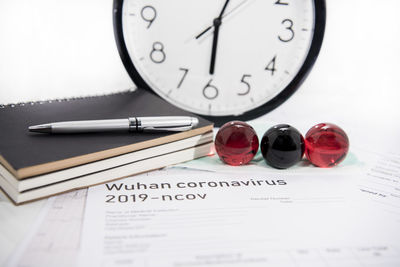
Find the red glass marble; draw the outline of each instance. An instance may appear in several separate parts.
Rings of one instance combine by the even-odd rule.
[[[259,141],[256,133],[254,129],[248,124],[244,122],[238,121],[230,121],[232,122],[225,123],[219,130],[216,136],[215,143],[215,148],[218,155],[222,161],[230,165],[237,166],[246,164],[253,159],[258,150],[259,145]]]
[[[312,127],[307,133],[305,137],[306,149],[305,153],[307,158],[310,162],[316,166],[326,168],[335,166],[342,162],[346,156],[349,148],[349,140],[345,132],[341,128],[334,124],[330,123],[321,123]]]

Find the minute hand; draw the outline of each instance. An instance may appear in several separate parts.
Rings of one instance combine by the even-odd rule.
[[[218,38],[219,34],[219,30],[221,23],[221,22],[218,18],[216,19],[215,19],[213,24],[215,29],[214,30],[213,41],[212,46],[212,50],[210,66],[209,72],[210,74],[214,74],[215,67],[215,63],[217,48]]]
[[[210,74],[214,74],[215,66],[216,54],[217,50],[217,46],[219,33],[219,29],[222,23],[222,17],[230,0],[226,0],[226,1],[218,17],[214,19],[213,24],[214,28],[214,33],[212,47],[211,59],[209,72]]]

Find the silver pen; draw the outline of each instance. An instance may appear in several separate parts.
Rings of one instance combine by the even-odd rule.
[[[29,132],[50,133],[77,133],[100,132],[125,131],[134,132],[138,132],[142,131],[147,132],[170,131],[177,131],[177,132],[189,130],[197,126],[199,122],[197,118],[186,116],[160,116],[156,117],[132,117],[125,119],[90,120],[80,121],[69,121],[49,123],[39,125],[29,126]]]

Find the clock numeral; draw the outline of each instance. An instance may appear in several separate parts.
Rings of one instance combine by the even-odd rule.
[[[276,54],[273,58],[268,64],[265,69],[266,70],[271,71],[271,76],[273,76],[275,71],[276,71],[275,64],[276,66],[276,56],[277,58]]]
[[[178,69],[184,72],[182,77],[179,83],[178,82],[177,88],[180,88],[186,76],[189,71],[189,69],[184,68],[180,68]]]
[[[212,100],[216,98],[218,98],[217,97],[219,93],[218,89],[213,85],[211,85],[211,83],[213,80],[211,79],[203,89],[203,94],[205,98]]]
[[[156,18],[157,17],[157,13],[155,8],[151,6],[146,6],[142,8],[141,13],[141,17],[142,17],[144,21],[148,22],[147,28],[151,28],[150,27]]]
[[[164,51],[164,45],[160,42],[154,42],[153,45],[152,50],[150,53],[150,59],[155,63],[159,64],[165,61],[166,57],[166,55]]]
[[[278,0],[274,3],[277,5],[289,5],[289,3],[283,2],[280,1],[282,0]]]
[[[294,39],[295,33],[293,29],[293,21],[289,19],[284,19],[281,24],[282,24],[288,27],[284,28],[286,29],[290,32],[290,36],[289,34],[288,38],[282,38],[282,37],[278,35],[278,39],[283,42],[288,42]]]
[[[245,84],[247,89],[242,93],[237,93],[237,95],[242,96],[247,95],[250,91],[251,87],[249,83],[244,79],[249,78],[252,76],[248,74],[245,74],[242,76],[241,83]]]

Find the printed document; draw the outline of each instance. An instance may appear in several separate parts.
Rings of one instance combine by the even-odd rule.
[[[354,195],[357,181],[355,177],[343,175],[294,175],[278,173],[271,174],[260,172],[232,174],[186,170],[172,170],[153,172],[90,188],[88,192],[81,241],[80,266],[292,266],[400,266],[400,234],[397,223],[387,218],[390,214],[373,212],[354,204]]]
[[[400,223],[400,155],[388,153],[383,154],[381,153],[370,153],[372,164],[369,165],[362,179],[361,178],[358,185],[360,194],[364,201],[362,202],[374,207],[378,210],[389,213],[391,214],[394,220]]]

